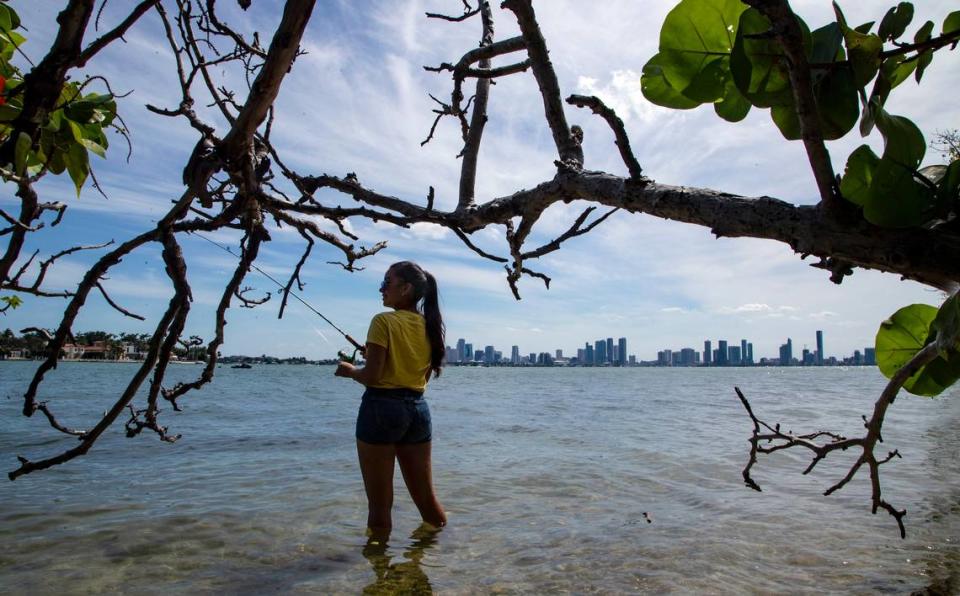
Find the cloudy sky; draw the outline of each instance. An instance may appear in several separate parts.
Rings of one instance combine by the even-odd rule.
[[[642,215],[616,214],[598,228],[531,266],[554,278],[549,291],[536,279],[521,282],[522,301],[513,300],[500,265],[480,259],[447,231],[426,224],[408,229],[356,220],[349,223],[365,244],[387,239],[390,248],[365,262],[366,270],[352,275],[326,263],[339,257],[332,249],[316,249],[304,274],[306,300],[353,335],[362,338],[371,315],[381,310],[377,286],[387,265],[401,259],[416,259],[438,277],[450,345],[462,337],[480,347],[489,343],[506,352],[516,343],[523,353],[562,349],[568,354],[599,338],[625,336],[638,359],[652,359],[661,348],[702,347],[704,339],[752,340],[757,357],[776,355],[777,347],[791,336],[797,349],[815,344],[814,330],[824,330],[827,355],[845,356],[872,343],[879,322],[898,308],[914,302],[940,303],[940,293],[885,273],[858,271],[838,287],[780,243],[746,239],[713,239],[708,230]],[[356,174],[365,186],[421,204],[433,185],[439,209],[455,205],[459,171],[459,128],[451,119],[441,123],[431,144],[421,147],[433,119],[431,95],[449,98],[451,78],[424,71],[422,66],[455,61],[479,40],[479,19],[455,25],[425,18],[424,12],[459,13],[460,0],[378,1],[319,0],[305,38],[305,50],[283,85],[272,139],[289,165],[302,174]],[[684,112],[658,108],[641,97],[639,77],[643,64],[656,53],[659,27],[674,2],[613,0],[598,3],[552,0],[535,4],[564,96],[574,93],[598,94],[624,119],[643,172],[661,183],[708,187],[751,196],[768,195],[799,204],[815,203],[816,189],[800,143],[783,141],[764,110],[735,125],[720,120],[708,106]],[[151,226],[181,192],[180,173],[197,137],[185,122],[149,114],[144,104],[175,108],[180,94],[157,16],[151,13],[119,44],[92,60],[86,72],[106,76],[122,98],[119,110],[132,132],[133,153],[127,163],[124,140],[115,136],[106,161],[94,158],[95,171],[108,199],[87,188],[78,200],[68,180],[47,179],[40,185],[42,200],[61,200],[70,205],[62,225],[30,236],[27,249],[45,255],[73,245],[125,239]],[[493,87],[478,176],[478,198],[485,201],[551,178],[555,153],[534,79],[527,73],[501,80]],[[320,319],[296,303],[277,321],[278,299],[257,309],[232,309],[222,353],[331,356],[346,344]],[[148,324],[125,318],[92,294],[74,329],[148,332],[171,294],[156,246],[130,255],[104,282],[116,301],[148,318]],[[911,80],[895,91],[887,110],[912,118],[926,135],[959,125],[960,107],[949,99],[960,85],[956,53],[941,52],[927,72],[922,89]],[[236,259],[200,239],[184,238],[194,302],[186,333],[212,337],[212,312]],[[568,120],[585,128],[586,167],[625,175],[606,125],[595,115],[567,108]],[[35,62],[41,59],[63,1],[11,0],[29,30],[25,53]],[[303,249],[299,236],[281,230],[261,252],[260,268],[285,280]],[[0,327],[55,326],[66,302],[28,297],[25,305],[0,319]],[[225,10],[225,18],[239,29],[269,37],[280,13],[280,0],[255,0],[251,11]],[[563,232],[586,205],[553,206],[537,226],[532,241],[546,241]],[[66,258],[48,277],[47,289],[69,288],[78,281],[94,254]],[[829,1],[809,0],[791,3],[813,29],[833,19]],[[855,133],[829,145],[838,172],[853,148],[866,141],[880,153],[883,141],[876,133],[865,141]],[[881,18],[890,2],[844,2],[847,19],[854,24]],[[938,26],[956,0],[920,2],[909,35],[928,17]],[[475,241],[490,252],[506,253],[502,227],[475,233]],[[498,40],[518,33],[509,12],[495,8]],[[102,16],[101,27],[111,27],[127,3],[111,2]],[[276,287],[254,271],[246,282],[264,292]],[[16,204],[10,187],[0,197],[0,207],[10,211]],[[199,108],[206,119],[222,126],[210,109]],[[930,150],[925,163],[940,163],[941,156]],[[238,237],[219,233],[217,241],[235,242]]]

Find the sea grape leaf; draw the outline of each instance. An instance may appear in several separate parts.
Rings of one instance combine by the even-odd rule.
[[[931,325],[931,329],[937,333],[936,338],[938,350],[943,357],[949,357],[951,352],[956,352],[960,347],[960,293],[954,292],[941,306],[934,320]]]
[[[916,61],[917,65],[914,74],[916,82],[919,83],[927,66],[932,62],[933,56],[933,50],[927,50],[919,53]],[[926,21],[924,25],[920,29],[915,36],[915,43],[924,43],[930,39],[934,25],[933,21]]]
[[[914,15],[914,8],[911,2],[901,2],[895,7],[891,7],[887,12],[881,22],[879,29],[879,37],[886,41],[893,41],[899,38],[906,30]]]
[[[879,110],[876,116],[877,126],[884,136],[885,146],[883,155],[873,171],[873,176],[864,209],[864,217],[873,224],[888,227],[908,227],[920,225],[928,220],[935,203],[935,196],[932,190],[917,179],[915,174],[925,152],[925,144],[923,136],[915,125],[906,118],[888,115],[885,111]]]
[[[662,58],[661,54],[656,54],[643,67],[641,78],[641,91],[646,99],[657,105],[675,109],[689,109],[697,107],[700,103],[685,96],[671,86],[664,75],[661,64]]]
[[[873,172],[880,160],[868,145],[860,145],[848,158],[843,176],[840,185],[841,194],[848,200],[860,206],[866,205],[869,200],[869,193],[872,180]]]
[[[716,75],[721,65],[716,64],[718,59],[729,55],[733,47],[739,18],[745,7],[739,0],[682,0],[668,14],[661,28],[659,48],[661,57],[660,64],[666,79],[672,87],[691,98],[695,97],[701,101],[716,101],[723,97],[725,77]],[[686,90],[693,85],[689,94]]]
[[[960,160],[955,160],[948,166],[940,179],[935,182],[938,186],[936,194],[936,201],[938,209],[942,211],[946,211],[960,200]]]
[[[875,116],[878,128],[884,137],[885,143],[884,156],[897,161],[905,166],[915,170],[919,165],[925,155],[926,147],[925,139],[917,126],[911,121],[904,117],[891,115],[880,109]]]
[[[930,328],[939,311],[933,306],[922,304],[913,304],[900,309],[881,324],[876,336],[875,347],[878,366],[880,370],[887,378],[891,378],[922,349],[935,338],[936,332]],[[954,352],[949,360],[939,356],[935,360],[923,367],[908,379],[902,387],[911,393],[924,396],[936,396],[960,377],[960,357]]]
[[[714,108],[717,115],[729,122],[738,122],[744,119],[751,109],[751,104],[741,93],[733,81],[732,77],[728,77],[725,86],[725,92],[723,98],[714,104]]]
[[[880,56],[883,46],[881,38],[876,35],[860,33],[852,29],[845,29],[843,36],[850,62],[855,75],[856,84],[858,88],[862,88],[877,75],[880,64]]]
[[[786,62],[780,46],[776,41],[765,36],[750,37],[768,32],[771,27],[769,20],[756,9],[750,8],[741,14],[734,44],[730,59],[730,68],[733,79],[739,90],[752,105],[759,107],[771,107],[777,105],[792,105],[793,99]]]
[[[960,11],[953,11],[946,17],[943,23],[941,34],[949,34],[960,30]]]

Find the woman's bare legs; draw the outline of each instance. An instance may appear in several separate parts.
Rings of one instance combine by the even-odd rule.
[[[425,443],[396,445],[396,454],[406,486],[424,521],[438,528],[443,527],[447,521],[445,513],[436,496],[432,481],[431,441]]]
[[[393,499],[393,484],[394,462],[397,455],[396,447],[391,444],[382,445],[378,444],[372,444],[357,440],[357,448],[360,466],[368,503],[368,517],[367,526],[373,536],[379,538],[386,539],[392,527],[391,511]]]

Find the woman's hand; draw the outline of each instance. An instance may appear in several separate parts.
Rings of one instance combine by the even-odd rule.
[[[346,362],[340,361],[335,372],[335,376],[349,378],[353,378],[353,375],[356,368],[353,364]]]

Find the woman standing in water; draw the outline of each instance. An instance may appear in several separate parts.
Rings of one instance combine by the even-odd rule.
[[[359,410],[356,426],[357,450],[368,503],[368,528],[372,535],[386,537],[392,528],[392,518],[394,460],[398,461],[406,486],[424,521],[437,529],[446,524],[446,515],[435,494],[432,481],[431,452],[432,433],[430,411],[422,395],[431,374],[439,377],[445,350],[445,329],[439,308],[437,285],[433,276],[413,262],[403,261],[392,265],[387,271],[380,287],[383,305],[394,310],[375,315],[370,324],[365,347],[365,364],[361,369],[345,361],[339,364],[335,375],[353,379],[366,387]]]

